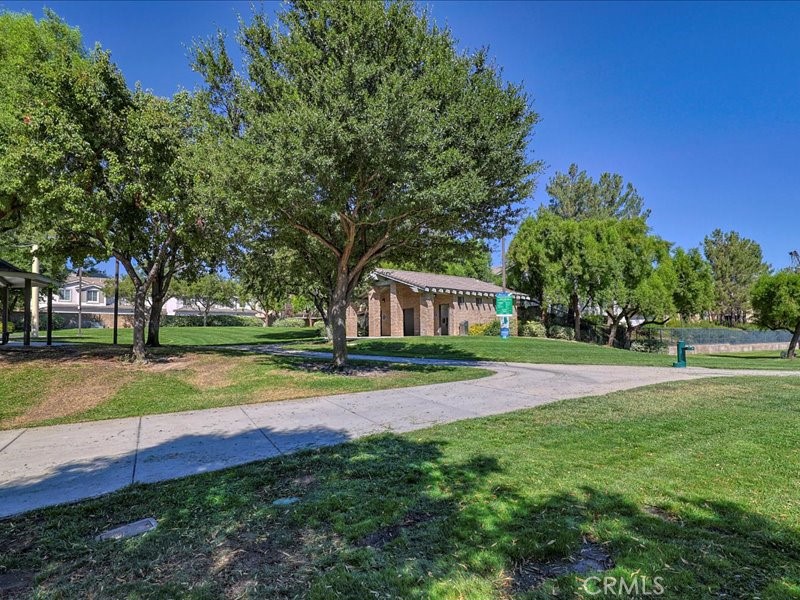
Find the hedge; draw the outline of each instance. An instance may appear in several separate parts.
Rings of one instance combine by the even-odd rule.
[[[207,325],[217,327],[260,327],[264,325],[263,320],[257,317],[230,315],[209,315],[207,319]],[[203,326],[203,317],[196,315],[168,315],[162,317],[161,324],[162,327],[194,327]]]

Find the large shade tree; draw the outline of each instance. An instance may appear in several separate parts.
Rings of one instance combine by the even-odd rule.
[[[578,340],[585,306],[604,297],[610,285],[613,274],[608,254],[609,236],[614,234],[615,219],[569,219],[559,216],[549,209],[541,208],[535,217],[529,217],[523,221],[509,247],[508,256],[512,285],[536,298],[546,312],[548,306],[556,304],[569,306]]]
[[[345,314],[353,294],[366,272],[385,259],[396,263],[473,239],[497,237],[518,215],[520,202],[530,195],[539,166],[526,156],[527,143],[537,119],[521,86],[505,83],[485,52],[460,53],[449,31],[436,26],[410,2],[297,0],[282,10],[273,26],[259,13],[240,32],[247,68],[246,82],[238,82],[217,39],[198,50],[198,65],[206,75],[209,97],[227,115],[241,115],[232,129],[235,154],[241,176],[241,213],[285,246],[295,249],[328,297],[327,318],[332,331],[335,366],[346,363]]]
[[[676,278],[670,254],[670,244],[650,232],[643,218],[616,220],[607,225],[610,234],[606,237],[607,245],[603,252],[608,258],[608,266],[611,272],[607,278],[609,285],[603,289],[598,299],[604,307],[609,327],[607,345],[612,346],[616,340],[619,326],[624,323],[625,327],[624,347],[630,347],[633,335],[644,326],[656,323],[665,323],[675,310],[673,297],[676,287]]]
[[[84,237],[67,227],[56,233],[66,205],[78,206],[102,189],[105,158],[121,144],[122,121],[131,99],[125,82],[105,51],[98,47],[91,51],[84,50],[79,30],[66,25],[52,11],[45,11],[45,17],[38,21],[30,14],[0,13],[0,168],[0,230],[8,243],[34,245],[44,271],[54,275],[70,256],[75,264],[81,263],[91,246]]]

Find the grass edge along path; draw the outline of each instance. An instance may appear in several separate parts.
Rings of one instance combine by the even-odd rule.
[[[594,575],[654,589],[657,577],[665,599],[742,598],[782,600],[800,597],[800,506],[796,493],[800,468],[800,380],[748,377],[663,384],[601,396],[565,401],[503,415],[456,422],[402,435],[383,435],[222,471],[159,484],[137,486],[99,499],[43,510],[0,523],[0,573],[21,583],[19,597],[151,597],[388,598],[450,600],[589,598]],[[157,518],[159,528],[143,536],[115,542],[95,542],[97,532],[148,516]],[[570,572],[588,550],[595,559],[587,573]],[[293,496],[301,500],[289,506],[274,506],[273,500]]]
[[[3,376],[0,380],[0,398],[8,398],[0,407],[0,430],[141,416],[350,393],[395,389],[468,380],[492,375],[493,371],[481,368],[435,365],[384,364],[367,361],[352,361],[354,374],[331,373],[324,370],[328,362],[313,359],[245,353],[232,351],[196,353],[188,347],[178,355],[161,349],[159,359],[152,364],[141,366],[130,365],[110,357],[103,359],[79,356],[71,359],[29,360],[3,367]],[[29,384],[34,378],[38,385]]]

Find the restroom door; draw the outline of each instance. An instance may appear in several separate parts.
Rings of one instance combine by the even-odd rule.
[[[439,313],[439,335],[449,335],[449,304],[440,304],[438,309]]]
[[[403,309],[403,335],[408,337],[409,336],[414,336],[414,308]]]

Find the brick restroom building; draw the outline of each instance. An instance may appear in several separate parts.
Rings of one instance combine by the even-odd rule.
[[[504,290],[499,286],[472,278],[401,270],[379,269],[373,273],[373,284],[367,296],[367,309],[368,333],[369,337],[388,336],[396,337],[409,336],[465,335],[470,325],[492,322],[497,318],[495,310],[495,296]],[[355,308],[348,310],[347,335],[355,338],[357,329],[357,317]],[[506,289],[514,300],[513,317],[517,316],[518,305],[530,302],[530,296]]]

